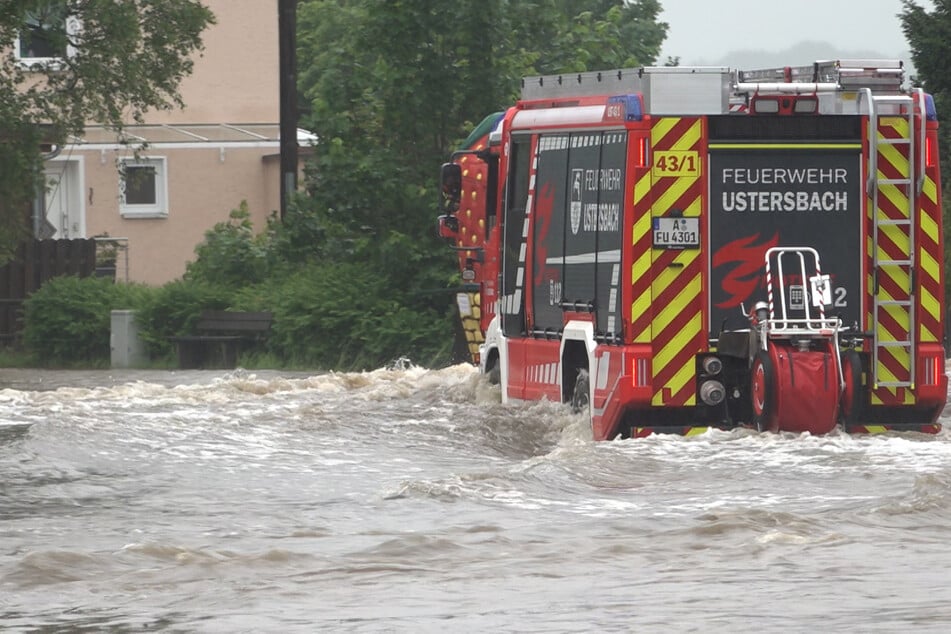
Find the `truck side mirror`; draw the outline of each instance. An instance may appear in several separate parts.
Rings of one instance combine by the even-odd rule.
[[[438,235],[442,238],[455,240],[458,236],[459,226],[459,220],[455,216],[447,215],[442,215],[438,217]]]
[[[458,211],[461,197],[462,181],[462,173],[461,166],[455,163],[446,163],[442,165],[441,172],[442,195],[441,202],[442,211],[447,214],[452,214]]]

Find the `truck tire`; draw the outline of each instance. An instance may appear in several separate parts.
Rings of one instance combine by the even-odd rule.
[[[588,411],[589,404],[590,380],[588,369],[579,369],[572,394],[571,401],[572,412],[579,413],[584,411]]]
[[[860,423],[862,419],[865,401],[865,387],[862,383],[862,361],[860,355],[852,349],[843,353],[840,358],[842,364],[843,376],[846,385],[842,397],[842,401],[840,405],[840,419],[842,424],[846,429],[850,426]]]
[[[755,356],[752,364],[750,376],[750,393],[752,412],[752,422],[758,431],[768,431],[770,426],[769,421],[776,405],[775,400],[775,394],[776,378],[772,360],[766,352],[761,350]]]
[[[486,375],[488,382],[492,385],[497,385],[500,383],[501,373],[499,364],[497,361],[487,370]]]

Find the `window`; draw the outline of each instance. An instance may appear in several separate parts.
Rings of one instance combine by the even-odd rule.
[[[120,212],[123,217],[152,218],[166,217],[168,213],[167,198],[167,180],[166,159],[162,157],[148,158],[141,157],[133,159],[122,159],[120,166]]]
[[[71,56],[76,52],[69,41],[80,32],[80,23],[77,17],[68,15],[65,2],[50,2],[44,6],[26,14],[23,26],[18,34],[15,49],[18,58],[24,65],[46,65],[55,64],[66,57]]]

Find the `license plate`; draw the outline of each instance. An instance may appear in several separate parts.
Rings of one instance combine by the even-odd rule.
[[[689,218],[655,217],[653,221],[653,248],[673,249],[692,248],[700,248],[699,218],[693,217]]]

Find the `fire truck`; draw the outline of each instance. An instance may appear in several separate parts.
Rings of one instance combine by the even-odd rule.
[[[457,295],[459,313],[473,362],[501,388],[503,402],[549,399],[588,412],[595,440],[744,427],[801,433],[909,431],[937,433],[947,393],[944,350],[943,240],[936,116],[933,98],[920,89],[906,87],[901,60],[825,60],[804,66],[746,71],[717,67],[654,67],[523,78],[521,100],[484,120],[442,169],[442,212],[438,231],[456,250],[465,290]]]

